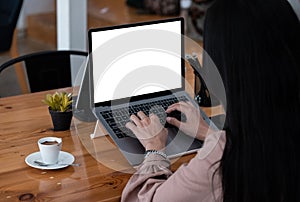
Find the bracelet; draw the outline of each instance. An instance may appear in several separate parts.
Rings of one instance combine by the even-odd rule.
[[[166,159],[167,159],[167,155],[163,152],[155,150],[147,150],[145,153],[145,157],[143,158],[147,158],[150,154],[157,154],[165,158]]]

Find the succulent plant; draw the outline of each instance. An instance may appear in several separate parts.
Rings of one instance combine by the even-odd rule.
[[[62,92],[56,92],[53,94],[47,94],[45,99],[41,101],[43,102],[49,106],[50,110],[56,111],[65,112],[69,110],[71,110],[72,104],[72,93]]]

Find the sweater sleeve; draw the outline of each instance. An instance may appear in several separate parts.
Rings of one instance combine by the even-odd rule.
[[[221,159],[225,143],[225,133],[223,131],[208,135],[202,148],[198,152],[196,156],[187,164],[181,165],[174,174],[169,170],[170,162],[163,157],[157,154],[150,154],[139,167],[134,175],[130,179],[123,191],[121,201],[166,201],[164,202],[173,201],[219,201],[221,198],[221,186],[220,177],[218,169],[220,159]]]

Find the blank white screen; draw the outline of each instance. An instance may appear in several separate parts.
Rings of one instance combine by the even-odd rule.
[[[91,33],[92,39],[93,61],[94,98],[94,102],[96,103],[146,94],[168,90],[176,89],[181,87],[181,42],[180,38],[181,34],[181,22],[179,21],[166,22],[154,24],[142,25],[132,27],[120,28],[99,31]],[[133,38],[129,45],[127,40],[126,47],[132,44],[132,48],[128,47],[128,51],[110,59],[110,62],[105,55],[115,55],[115,51],[119,49],[122,43],[114,43],[114,39],[119,39],[126,34],[135,33],[135,31],[140,31],[138,36],[148,41],[154,40],[163,43],[167,42],[175,47],[175,53],[171,53],[167,50],[146,47],[141,49],[134,49],[135,38]],[[144,30],[157,30],[161,32],[169,32],[178,35],[178,37],[174,37],[163,38],[155,36],[144,35]],[[161,80],[156,74],[165,74]],[[133,79],[129,80],[127,78],[132,75],[136,75]],[[150,70],[152,67],[153,73]]]

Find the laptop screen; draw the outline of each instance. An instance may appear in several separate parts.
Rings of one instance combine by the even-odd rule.
[[[156,95],[170,94],[171,92],[184,89],[184,77],[183,42],[182,38],[183,30],[183,18],[169,19],[116,26],[93,29],[89,29],[89,49],[91,57],[93,83],[94,87],[94,104],[105,103],[118,100],[127,99],[136,100],[150,97]]]

